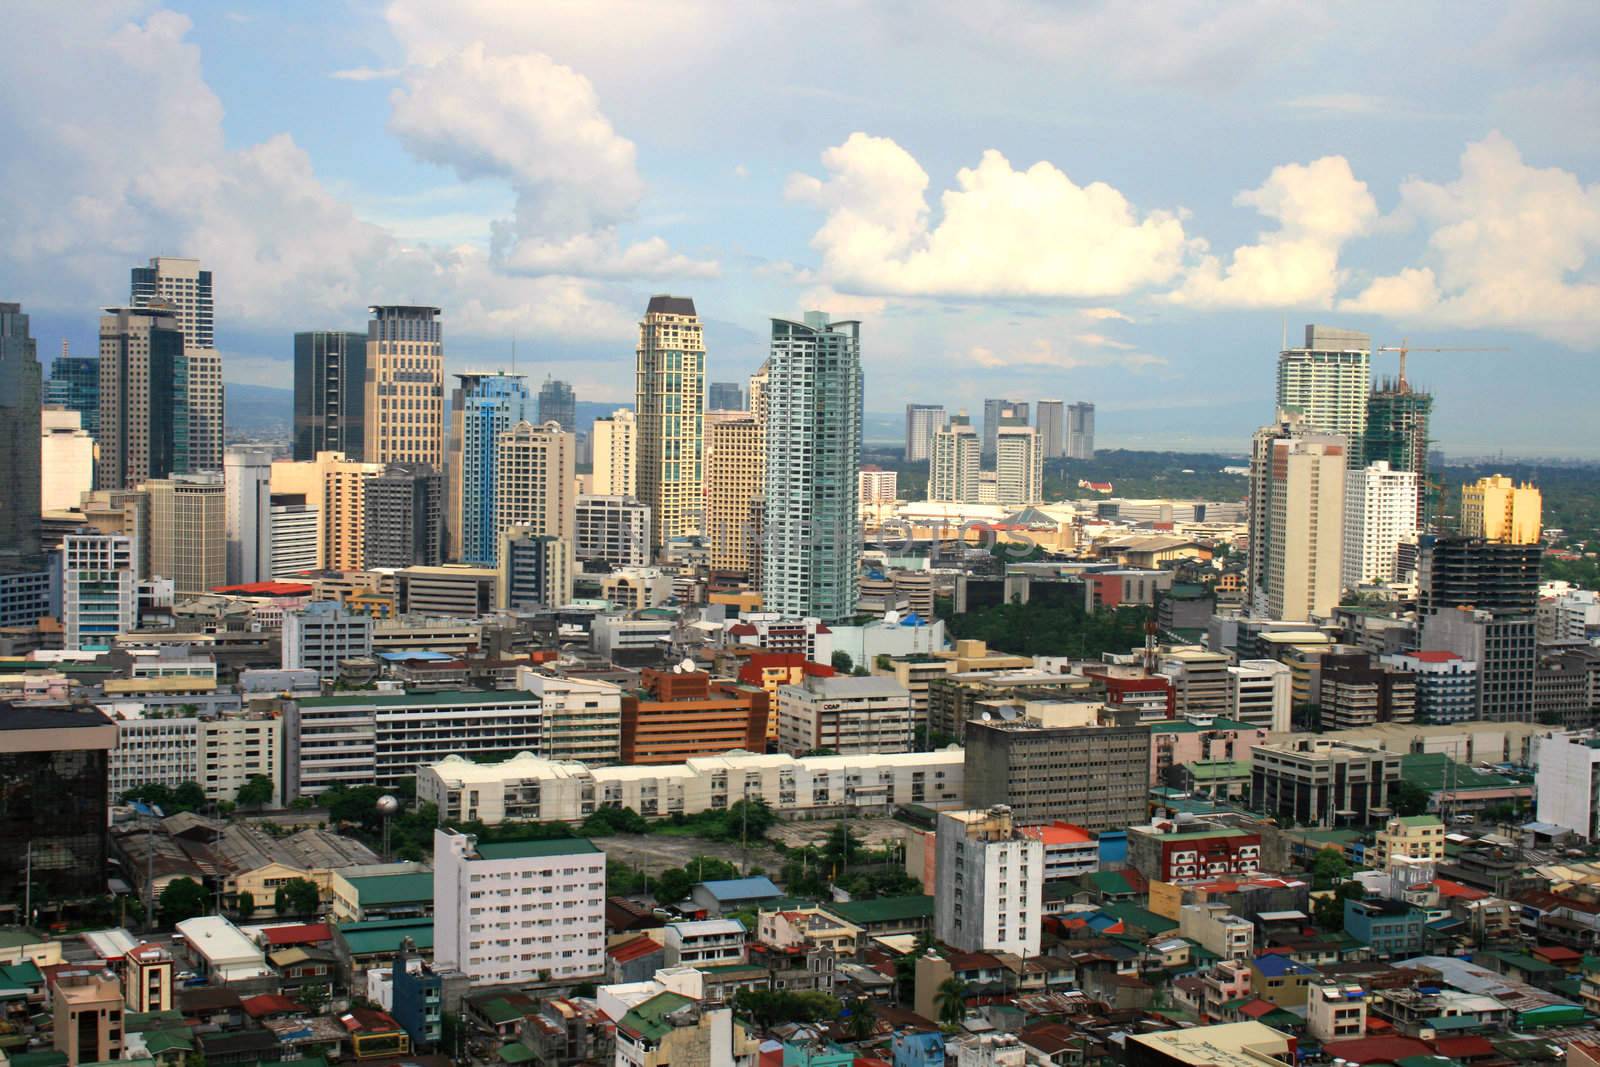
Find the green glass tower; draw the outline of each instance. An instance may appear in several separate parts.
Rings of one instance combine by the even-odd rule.
[[[1385,380],[1368,398],[1366,427],[1363,440],[1363,462],[1387,461],[1393,470],[1416,472],[1418,489],[1418,530],[1428,530],[1431,516],[1436,513],[1437,495],[1428,479],[1428,425],[1433,399],[1431,394],[1414,390],[1404,381]]]

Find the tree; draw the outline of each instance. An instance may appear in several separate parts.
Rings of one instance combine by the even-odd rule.
[[[182,783],[173,791],[172,798],[173,805],[178,811],[193,812],[206,807],[207,799],[203,790],[199,784],[191,781]]]
[[[695,882],[682,868],[673,868],[662,872],[656,879],[653,893],[657,902],[664,905],[675,904],[689,896]]]
[[[162,923],[169,926],[207,913],[212,897],[201,884],[189,878],[180,878],[172,881],[162,891],[158,900],[158,907]]]
[[[959,1025],[966,1013],[966,997],[968,990],[967,984],[954,975],[942,981],[934,995],[940,1023],[947,1027],[953,1028]]]
[[[307,984],[299,992],[295,1000],[314,1014],[320,1014],[330,998],[330,991],[327,985],[321,984]]]
[[[1312,862],[1311,869],[1314,889],[1320,890],[1333,888],[1347,876],[1351,869],[1342,852],[1336,848],[1324,848],[1317,853]]]
[[[1431,795],[1428,790],[1412,781],[1403,779],[1392,785],[1390,793],[1390,803],[1396,814],[1403,817],[1421,815],[1426,813],[1431,802]]]
[[[835,825],[829,833],[822,847],[822,854],[825,862],[836,872],[842,872],[853,860],[857,859],[862,850],[862,841],[851,831],[847,822],[840,822]]]
[[[835,671],[845,675],[851,673],[854,665],[852,657],[844,651],[837,650],[832,653],[831,665]]]
[[[737,1013],[754,1021],[764,1029],[788,1022],[812,1022],[839,1017],[841,1010],[840,1001],[831,995],[815,991],[796,992],[745,988],[737,991],[734,1004]]]
[[[316,914],[320,905],[320,892],[315,883],[303,878],[294,878],[277,887],[274,898],[274,910],[279,916],[287,915],[308,916]]]
[[[250,808],[258,811],[272,801],[273,793],[273,784],[270,778],[264,775],[251,775],[237,791],[235,802],[240,808]]]
[[[253,915],[256,905],[254,894],[247,890],[239,893],[236,899],[236,911],[241,918],[248,919]]]
[[[724,824],[731,840],[745,839],[758,840],[765,838],[768,831],[780,820],[764,799],[756,798],[751,800],[739,800],[728,808]]]
[[[864,1041],[870,1039],[876,1031],[876,1014],[870,1002],[864,997],[853,1000],[849,1006],[845,1018],[845,1027],[850,1039],[857,1041]]]
[[[649,832],[650,826],[647,820],[632,809],[627,807],[615,808],[605,807],[597,810],[584,821],[582,828],[583,836],[607,836],[618,833],[644,834]]]

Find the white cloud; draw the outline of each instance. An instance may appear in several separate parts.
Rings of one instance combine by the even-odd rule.
[[[1085,318],[1098,321],[1112,320],[1133,323],[1133,319],[1123,312],[1117,309],[1108,307],[1093,307],[1081,309],[1078,313]]]
[[[1114,343],[1111,351],[1084,351],[1074,348],[1064,349],[1048,338],[1035,338],[1000,351],[986,345],[972,345],[965,354],[965,361],[984,369],[1028,369],[1067,370],[1114,366],[1139,371],[1167,365],[1166,358],[1136,350],[1134,346]],[[1089,349],[1104,349],[1106,339],[1090,335],[1079,335],[1075,340]]]
[[[1234,203],[1255,208],[1260,214],[1278,223],[1278,229],[1260,234],[1257,243],[1236,248],[1225,270],[1217,257],[1207,255],[1168,298],[1176,303],[1200,307],[1330,307],[1345,273],[1339,268],[1339,255],[1344,242],[1369,231],[1378,218],[1377,204],[1364,183],[1356,180],[1346,159],[1332,155],[1307,164],[1287,164],[1275,168],[1263,186],[1238,194]]]
[[[381,80],[390,80],[399,76],[402,69],[397,67],[385,68],[357,67],[331,71],[329,77],[333,79],[358,82]]]
[[[1600,285],[1591,280],[1596,253],[1600,251],[1600,184],[1583,185],[1571,171],[1528,166],[1511,140],[1495,132],[1464,150],[1459,179],[1443,185],[1414,178],[1401,186],[1401,209],[1430,230],[1424,265],[1373,280],[1360,294],[1339,304],[1342,311],[1369,312],[1459,327],[1491,327],[1527,331],[1579,348],[1594,349],[1600,336]]]
[[[959,170],[956,187],[942,193],[940,219],[932,224],[925,194],[930,179],[915,159],[893,140],[857,133],[822,154],[826,178],[795,174],[787,185],[788,197],[820,206],[827,216],[811,243],[822,255],[822,274],[834,286],[870,293],[897,295],[1102,297],[1120,295],[1173,278],[1179,270],[1186,244],[1181,222],[1171,212],[1157,211],[1141,217],[1120,191],[1101,182],[1080,186],[1047,161],[1017,171],[999,151],[986,151],[976,167]]]

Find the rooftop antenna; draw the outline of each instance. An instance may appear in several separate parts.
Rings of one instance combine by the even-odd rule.
[[[1282,318],[1282,340],[1280,350],[1287,350],[1287,317],[1285,313]]]
[[[514,376],[516,372],[516,351],[517,335],[514,328],[511,349],[511,370]]]

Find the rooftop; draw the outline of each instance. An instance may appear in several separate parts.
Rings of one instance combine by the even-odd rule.
[[[897,897],[882,897],[873,899],[823,904],[822,910],[844,921],[860,926],[889,922],[900,922],[918,919],[931,919],[934,912],[934,897],[925,895],[912,895]]]
[[[522,859],[569,855],[593,854],[602,852],[588,838],[558,838],[535,840],[490,842],[477,844],[476,850],[479,857],[484,860]]]
[[[783,896],[781,890],[768,878],[764,876],[706,881],[700,884],[719,902],[766,899]]]
[[[349,878],[348,882],[357,894],[359,905],[363,907],[433,901],[433,875],[429,873],[410,873]]]

